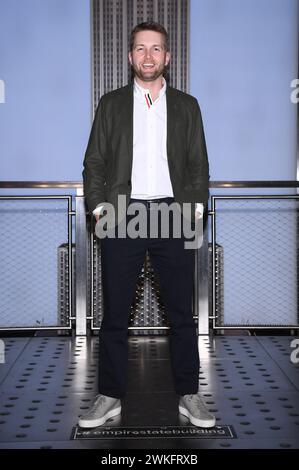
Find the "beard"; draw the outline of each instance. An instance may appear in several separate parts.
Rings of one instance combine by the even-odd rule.
[[[137,77],[141,80],[145,82],[150,82],[155,80],[161,76],[165,73],[166,68],[163,63],[158,66],[159,67],[154,67],[153,70],[145,70],[140,67],[133,64],[131,67],[132,67],[132,75]]]

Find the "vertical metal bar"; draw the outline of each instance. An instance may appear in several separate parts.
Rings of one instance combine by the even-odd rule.
[[[137,26],[137,0],[135,1],[133,1],[133,22],[134,28],[136,24]]]
[[[177,38],[177,55],[176,60],[177,58],[176,77],[176,87],[180,90],[182,90],[182,77],[181,62],[182,54],[183,54],[181,42],[182,24],[182,16],[181,18],[182,8],[181,1],[177,0],[177,16],[175,19],[177,26],[176,36]]]
[[[203,234],[203,241],[202,245],[198,251],[197,249],[196,264],[196,273],[195,278],[196,282],[195,295],[195,301],[197,305],[198,319],[198,335],[209,335],[209,313],[208,278],[208,220],[204,227]]]
[[[215,239],[216,233],[215,209],[215,199],[212,195],[211,199],[212,211],[212,309],[213,323],[213,327],[215,327],[216,319],[215,321],[216,315],[216,297],[215,299],[216,293],[216,243]]]
[[[117,40],[117,26],[116,22],[117,12],[117,0],[113,0],[112,3],[112,55],[113,59],[112,64],[112,89],[114,90],[118,87],[117,78],[117,45],[118,47]]]
[[[168,5],[170,9],[169,0],[166,2],[164,2],[163,6],[164,10],[163,23],[163,25],[168,32],[168,7],[167,9]]]
[[[199,321],[199,301],[198,303],[199,295],[198,289],[199,279],[199,271],[198,267],[199,259],[199,250],[195,250],[195,267],[194,280],[193,299],[193,317]],[[199,329],[198,331],[198,336],[199,334]]]
[[[128,80],[128,46],[127,48],[128,40],[128,25],[127,12],[128,8],[127,4],[127,0],[123,0],[122,5],[122,56],[123,54],[122,63],[122,84],[123,86],[127,84]]]
[[[92,77],[97,79],[97,86],[98,100],[106,91],[105,86],[105,82],[104,67],[108,67],[105,63],[104,56],[104,21],[103,4],[103,0],[99,1],[99,13],[97,19],[99,23],[98,29],[95,33],[98,35],[97,40],[97,46],[96,51],[98,56],[97,59],[98,63],[98,67],[96,71],[96,77]],[[94,103],[95,107],[98,103]]]
[[[95,105],[95,93],[96,89],[95,82],[95,71],[98,70],[98,63],[96,59],[96,55],[95,54],[96,50],[94,42],[94,33],[96,29],[94,25],[95,18],[94,17],[94,5],[93,0],[90,0],[90,46],[91,54],[90,61],[91,73],[90,77],[91,85],[91,117],[92,119],[94,115]]]
[[[86,335],[86,331],[87,327],[86,323],[87,309],[87,231],[84,198],[82,194],[82,190],[77,190],[76,203],[76,259],[75,267],[76,283],[76,335]]]
[[[183,68],[183,73],[185,74],[184,81],[184,87],[181,89],[184,91],[189,92],[190,88],[190,2],[191,1],[187,0],[186,10],[186,29],[185,33],[186,39],[186,54],[185,61],[186,59],[185,65]]]
[[[69,303],[69,317],[73,317],[73,281],[72,277],[73,275],[72,250],[72,200],[72,196],[69,196],[68,199],[68,274],[69,284],[68,288],[69,292],[68,291]],[[71,320],[69,324],[71,325]]]
[[[90,305],[91,321],[90,323],[92,331],[94,328],[95,318],[94,320],[95,315],[94,306],[94,237],[93,233],[91,233],[90,244],[90,248],[89,246],[90,252]]]
[[[296,176],[297,182],[299,179],[299,106],[297,103],[297,171]],[[299,41],[299,19],[298,21],[299,5],[297,1],[297,62],[298,60],[297,65],[298,70],[297,77],[299,77],[299,45],[298,47]],[[299,221],[297,217],[297,239],[296,256],[298,261],[299,242],[298,244],[299,225]],[[297,295],[297,320],[299,324],[299,295]],[[299,278],[299,264],[297,261],[297,278]],[[299,189],[297,186],[296,190],[296,194],[299,194]]]
[[[299,179],[299,107],[297,104],[297,178],[296,176],[297,182]],[[299,5],[297,1],[297,69],[298,67],[297,77],[299,78],[299,32],[299,19],[298,21]],[[298,194],[299,188],[296,189],[297,194]]]
[[[154,21],[158,22],[158,0],[153,0],[153,15]]]

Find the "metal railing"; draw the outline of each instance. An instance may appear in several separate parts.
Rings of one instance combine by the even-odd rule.
[[[239,329],[254,330],[299,330],[298,289],[299,272],[297,262],[298,257],[299,209],[299,195],[297,194],[299,185],[297,181],[249,181],[213,182],[210,188],[232,189],[252,190],[258,188],[267,194],[242,194],[226,195],[227,194],[211,195],[211,209],[208,213],[211,217],[212,273],[210,324],[213,330],[235,330]],[[292,190],[292,194],[268,193],[271,188]],[[220,274],[217,250],[221,251]]]
[[[88,327],[93,321],[93,316],[88,313],[88,289],[87,285],[88,271],[88,258],[89,234],[87,228],[87,221],[82,182],[42,181],[8,181],[0,183],[0,189],[2,193],[6,190],[52,190],[56,189],[70,191],[74,193],[60,196],[45,196],[43,198],[52,198],[59,197],[68,199],[69,203],[68,212],[68,233],[69,287],[69,324],[65,326],[28,327],[28,329],[69,329],[75,326],[76,335],[86,335]],[[217,211],[216,201],[224,198],[233,199],[244,198],[248,196],[215,196],[211,195],[211,209],[208,213],[211,223],[212,247],[212,312],[209,312],[209,233],[208,222],[205,227],[202,247],[196,254],[194,297],[194,315],[198,320],[198,329],[200,334],[208,334],[211,325],[214,329],[237,328],[267,328],[267,324],[263,326],[255,325],[228,325],[218,324],[216,306],[217,299],[215,286],[217,282],[215,261],[216,257],[216,231],[215,226]],[[281,188],[299,188],[298,181],[211,181],[210,186],[211,191],[215,189],[226,189]],[[74,272],[75,286],[72,285],[72,233],[75,228],[75,242],[76,246],[75,255],[76,260]],[[291,196],[279,195],[266,196],[256,195],[249,195],[248,198],[256,198],[265,197],[298,199],[296,195]],[[2,195],[0,199],[27,198],[42,198],[43,196],[19,196],[8,196]],[[280,326],[276,328],[298,328],[297,324]],[[152,331],[153,327],[145,327],[132,327],[132,329],[147,329]],[[71,309],[73,302],[74,293],[75,316]],[[72,199],[76,199],[75,210],[73,210]],[[26,329],[26,327],[13,327],[12,329]],[[10,329],[2,327],[1,329]]]

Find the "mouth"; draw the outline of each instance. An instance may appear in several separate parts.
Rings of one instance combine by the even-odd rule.
[[[154,68],[154,64],[142,64],[142,67],[148,70],[150,70]]]

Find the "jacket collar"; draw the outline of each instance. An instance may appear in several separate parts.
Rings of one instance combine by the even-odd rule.
[[[142,87],[138,84],[136,80],[134,80],[133,89],[134,87],[134,98],[138,99],[140,102],[145,103],[147,102],[145,97],[146,95],[148,100],[148,94],[152,100],[150,90]],[[154,103],[155,103],[162,98],[165,94],[167,88],[167,84],[164,78],[162,83],[163,83],[162,87],[159,92],[158,98],[156,99]]]

